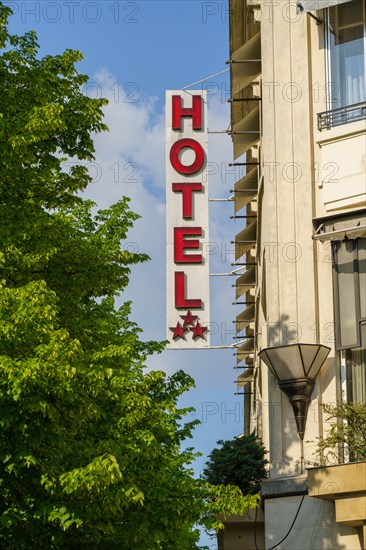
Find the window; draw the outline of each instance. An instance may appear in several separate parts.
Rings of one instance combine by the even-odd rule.
[[[347,390],[347,398],[349,402],[366,403],[366,323],[361,325],[361,344],[359,348],[349,349],[345,351],[346,364]]]
[[[347,378],[347,393],[349,401],[366,403],[366,238],[357,239],[333,243],[334,290],[335,304],[336,348],[343,351],[346,360]]]
[[[366,0],[354,0],[328,9],[327,39],[328,53],[328,86],[330,109],[336,109],[361,103],[366,101],[366,64],[365,57],[366,27]]]
[[[353,0],[327,9],[326,41],[328,54],[327,73],[328,106],[329,110],[318,114],[318,127],[319,131],[341,125],[366,119],[366,0]]]

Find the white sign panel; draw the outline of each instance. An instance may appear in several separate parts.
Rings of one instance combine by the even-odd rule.
[[[314,11],[342,4],[347,2],[354,1],[352,0],[298,0],[297,4],[299,11],[302,12]]]
[[[208,139],[207,118],[207,92],[201,91],[186,92],[179,90],[166,92],[166,142],[167,146],[166,185],[167,229],[167,337],[170,349],[207,348],[210,344],[209,326],[210,318],[209,285],[209,256],[207,162]]]

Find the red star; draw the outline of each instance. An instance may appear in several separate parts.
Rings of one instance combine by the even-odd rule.
[[[170,329],[173,333],[173,339],[180,338],[184,339],[184,333],[188,330],[185,328],[178,322],[175,328],[171,327],[170,328]]]
[[[196,325],[189,329],[190,330],[192,331],[193,335],[193,339],[195,339],[199,337],[203,339],[205,339],[204,334],[208,329],[205,327],[201,326],[199,322],[197,321]]]
[[[198,317],[193,315],[192,315],[191,311],[188,311],[186,315],[180,317],[184,320],[183,326],[192,325],[194,325],[194,320]]]

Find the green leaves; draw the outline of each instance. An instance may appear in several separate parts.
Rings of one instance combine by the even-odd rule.
[[[231,515],[243,515],[250,509],[252,509],[258,506],[260,498],[259,494],[251,495],[243,495],[242,491],[237,486],[231,485],[208,485],[206,491],[210,494],[210,498],[207,504],[207,515],[208,519],[207,524],[207,528],[213,528],[217,531],[224,528],[222,521]]]
[[[352,402],[348,403],[341,401],[335,405],[325,404],[322,405],[325,415],[325,419],[328,424],[328,428],[324,438],[318,441],[317,448],[315,454],[317,459],[313,465],[335,464],[339,464],[340,453],[347,452],[351,461],[359,461],[366,460],[366,403],[362,403]]]
[[[181,450],[181,442],[190,437],[196,422],[183,423],[189,409],[178,409],[178,397],[195,383],[186,373],[179,372],[170,377],[162,372],[146,372],[145,361],[150,354],[162,351],[165,343],[141,341],[141,328],[130,320],[130,302],[116,308],[115,302],[128,284],[131,266],[148,259],[147,255],[127,251],[122,244],[138,215],[130,211],[127,197],[95,215],[95,205],[80,196],[90,180],[84,161],[94,158],[93,134],[105,130],[102,110],[106,100],[88,98],[80,91],[87,78],[74,68],[82,54],[68,49],[61,55],[38,58],[37,36],[33,31],[23,36],[10,36],[6,25],[10,11],[0,1],[0,215],[2,222],[0,226],[0,547],[9,550],[84,549],[194,550],[199,536],[194,525],[219,526],[214,515],[244,510],[257,502],[244,496],[235,488],[214,488],[194,478],[190,467],[195,457],[192,449]]]
[[[43,106],[33,108],[30,112],[28,119],[22,129],[19,129],[18,134],[10,137],[8,142],[11,147],[15,149],[19,149],[47,139],[49,135],[65,131],[67,128],[66,122],[63,120],[64,116],[64,108],[62,105],[52,104],[48,104]]]
[[[224,441],[217,441],[220,447],[212,451],[207,462],[203,473],[205,478],[209,482],[215,485],[235,485],[239,487],[244,494],[254,494],[259,492],[261,480],[267,477],[267,473],[265,467],[268,461],[265,458],[266,451],[263,446],[257,443],[255,434],[238,437],[232,440]]]
[[[47,518],[49,522],[53,522],[60,525],[61,529],[65,531],[69,529],[69,528],[74,525],[79,528],[82,524],[82,521],[74,516],[74,514],[70,514],[65,506],[59,508],[55,507],[49,514]]]

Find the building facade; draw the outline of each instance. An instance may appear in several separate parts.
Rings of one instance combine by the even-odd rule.
[[[366,0],[301,1],[281,0],[230,0],[231,131],[235,164],[245,166],[245,174],[234,187],[235,212],[241,228],[235,238],[236,263],[244,269],[236,281],[236,330],[241,342],[237,349],[238,386],[244,394],[245,433],[255,432],[268,450],[269,479],[262,483],[263,520],[245,520],[245,536],[219,541],[222,549],[264,548],[254,541],[253,530],[264,536],[266,549],[336,549],[357,550],[366,547],[366,467],[347,447],[340,449],[335,465],[329,467],[316,453],[318,443],[327,433],[328,426],[322,404],[343,402],[366,403]],[[252,535],[248,536],[248,521],[253,526]]]

